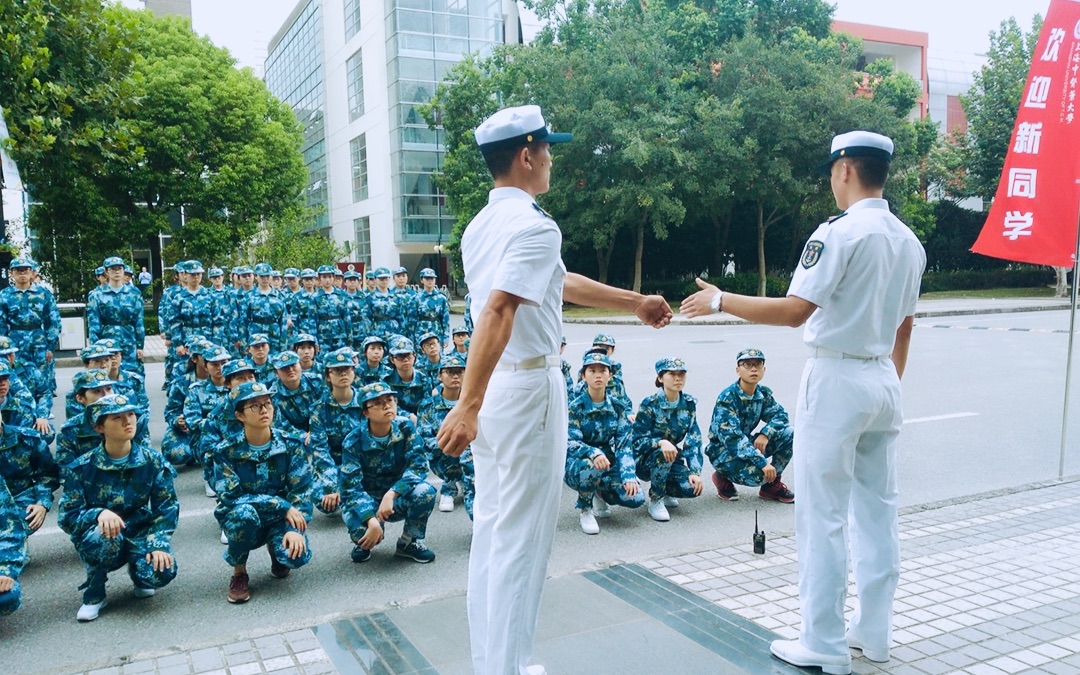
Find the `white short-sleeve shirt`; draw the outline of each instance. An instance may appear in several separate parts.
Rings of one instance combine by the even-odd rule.
[[[804,326],[804,342],[812,347],[820,347],[860,356],[875,357],[891,355],[897,330],[904,318],[914,314],[926,258],[924,249],[912,231],[890,212],[885,199],[863,199],[849,207],[845,214],[831,222],[820,225],[808,241],[787,293],[804,299],[818,306]]]
[[[558,355],[562,334],[562,291],[566,270],[561,259],[561,232],[554,220],[540,209],[529,194],[515,187],[494,188],[489,195],[489,202],[470,223],[462,236],[461,249],[466,283],[470,291],[473,316],[480,317],[492,291],[503,291],[524,300],[516,312],[511,336],[499,364],[512,364],[536,357]]]

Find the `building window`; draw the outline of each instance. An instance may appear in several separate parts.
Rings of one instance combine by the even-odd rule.
[[[366,147],[366,135],[362,134],[350,141],[352,174],[353,178],[353,198],[354,202],[362,201],[368,197],[368,181]]]
[[[350,122],[356,120],[364,114],[363,66],[361,50],[357,52],[347,60],[346,67],[348,90],[348,98],[350,118]]]
[[[360,0],[346,0],[344,4],[345,24],[345,40],[348,41],[359,32],[361,26],[360,5]]]
[[[355,241],[355,249],[353,253],[353,260],[364,263],[366,267],[371,267],[370,217],[362,217],[354,219]]]

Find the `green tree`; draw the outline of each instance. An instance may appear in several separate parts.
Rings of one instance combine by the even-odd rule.
[[[968,151],[969,187],[972,192],[987,201],[992,200],[996,192],[1018,111],[1029,68],[1042,24],[1042,16],[1035,15],[1030,32],[1024,34],[1014,17],[1002,22],[998,30],[991,33],[986,65],[976,72],[971,90],[961,98],[968,121]]]
[[[244,259],[270,263],[276,269],[282,269],[287,266],[316,268],[321,265],[334,263],[346,255],[346,249],[313,229],[317,214],[314,210],[295,205],[275,219],[264,224],[249,244],[244,248],[240,257]]]

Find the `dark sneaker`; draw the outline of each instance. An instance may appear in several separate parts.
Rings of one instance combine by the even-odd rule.
[[[399,557],[409,558],[419,563],[429,563],[435,560],[435,553],[428,549],[422,540],[414,540],[406,544],[399,540],[396,547],[395,555]]]
[[[248,584],[249,578],[245,572],[240,574],[235,574],[231,577],[227,599],[231,604],[239,604],[247,602],[250,598],[250,593]]]
[[[717,490],[719,498],[728,501],[734,501],[738,500],[738,493],[733,483],[725,477],[721,476],[718,472],[714,472],[712,476],[712,481]]]
[[[367,562],[371,557],[371,551],[367,549],[363,549],[358,545],[354,547],[351,553],[351,558],[354,563],[360,563]]]
[[[267,548],[271,561],[271,576],[277,579],[283,579],[289,576],[291,570],[286,566],[277,561],[273,554],[273,550],[268,543]]]
[[[761,499],[777,501],[783,503],[792,503],[796,500],[794,493],[790,491],[784,483],[783,484],[778,476],[773,482],[762,485],[759,491],[759,496]]]

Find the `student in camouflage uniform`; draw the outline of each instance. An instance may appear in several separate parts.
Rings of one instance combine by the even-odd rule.
[[[287,304],[292,295],[298,292],[301,288],[299,279],[300,269],[293,267],[287,267],[283,272],[284,285],[281,291]]]
[[[451,356],[442,361],[438,376],[440,387],[425,400],[420,407],[419,420],[417,428],[424,442],[428,461],[432,470],[443,481],[439,491],[438,509],[442,512],[453,512],[456,498],[461,492],[466,511],[471,521],[473,514],[473,503],[475,496],[475,471],[470,447],[466,449],[460,457],[452,457],[444,454],[439,447],[436,437],[444,419],[460,398],[465,366],[465,362],[457,356]]]
[[[349,301],[344,292],[334,286],[336,266],[324,265],[318,269],[320,288],[316,295],[316,307],[318,321],[317,334],[320,344],[328,351],[350,346],[352,334]]]
[[[471,294],[467,293],[464,299],[464,325],[470,336],[474,329],[474,324],[471,309]]]
[[[270,275],[270,284],[272,288],[280,294],[282,290],[283,280],[281,271],[272,268]],[[283,295],[281,299],[284,299]]]
[[[286,350],[274,356],[273,362],[278,379],[272,398],[275,406],[275,426],[299,436],[304,440],[304,447],[313,465],[314,477],[313,499],[320,510],[328,514],[336,512],[339,504],[337,466],[321,438],[313,438],[311,431],[311,413],[318,408],[325,395],[326,389],[324,381],[313,374],[302,372],[297,353]]]
[[[639,478],[650,481],[648,513],[653,519],[663,523],[671,519],[667,508],[678,506],[678,497],[695,497],[701,494],[703,486],[700,476],[702,468],[702,442],[696,414],[696,399],[683,391],[685,383],[686,367],[681,358],[663,358],[656,362],[656,385],[660,390],[642,401],[633,425],[633,449]]]
[[[123,353],[112,338],[103,338],[93,344],[104,349],[110,354],[109,366],[103,368],[114,382],[114,393],[125,395],[135,400],[137,404],[145,411],[149,411],[149,400],[145,388],[144,379],[142,375],[124,368],[123,359]]]
[[[422,286],[422,290],[414,296],[413,304],[415,321],[414,330],[410,337],[414,337],[419,345],[420,335],[430,332],[434,333],[438,336],[441,343],[445,343],[449,338],[450,332],[450,319],[449,302],[444,294],[435,289],[436,277],[435,271],[429,268],[423,268],[419,274]]]
[[[47,444],[51,444],[55,438],[55,434],[47,421],[45,426],[46,434],[41,434],[37,427],[35,401],[27,395],[25,391],[18,394],[14,393],[12,387],[12,378],[16,376],[7,361],[0,360],[0,416],[4,424],[38,431]]]
[[[357,378],[361,386],[377,382],[385,381],[392,373],[391,368],[385,363],[384,359],[386,348],[386,341],[380,336],[374,335],[366,338],[362,343],[362,360],[357,369]]]
[[[374,270],[366,270],[364,276],[364,287],[363,292],[366,299],[376,288],[376,278]]]
[[[569,403],[568,447],[563,481],[578,493],[576,507],[579,511],[579,525],[585,534],[598,534],[600,529],[595,517],[607,517],[611,515],[608,503],[636,509],[644,504],[645,500],[636,476],[636,466],[631,447],[632,438],[631,427],[624,408],[607,393],[607,385],[611,378],[612,362],[605,354],[587,354],[583,361],[584,380],[587,384],[586,391]]]
[[[210,316],[210,325],[206,338],[215,344],[233,349],[233,340],[230,332],[232,328],[231,318],[232,306],[232,292],[224,286],[224,273],[220,268],[212,267],[207,274],[211,284],[209,291],[208,309]]]
[[[346,436],[355,428],[359,426],[363,418],[363,410],[358,391],[354,386],[356,378],[356,369],[351,350],[341,349],[327,355],[324,365],[328,386],[319,402],[312,411],[309,424],[312,445],[316,448],[326,447],[335,464],[339,466],[342,460],[342,444]]]
[[[455,354],[459,356],[467,361],[468,351],[467,342],[471,334],[465,327],[458,327],[452,330],[452,343],[450,349],[444,353],[444,356]]]
[[[405,520],[403,532],[396,545],[395,555],[423,563],[433,562],[435,555],[425,544],[427,522],[434,507],[436,491],[432,485],[424,481],[427,471],[427,460],[422,439],[409,419],[398,415],[394,392],[384,382],[363,386],[360,392],[364,421],[345,438],[340,476],[343,517],[355,546],[351,554],[352,560],[359,563],[370,559],[372,550],[385,536],[384,523]]]
[[[293,324],[292,329],[294,335],[300,333],[318,335],[318,313],[316,289],[316,283],[317,275],[314,269],[304,268],[300,273],[302,288],[290,297],[289,313]]]
[[[33,409],[35,419],[32,425],[38,432],[47,435],[54,430],[49,420],[53,417],[52,412],[52,396],[46,392],[47,386],[40,389],[41,398],[35,395],[35,389],[22,378],[17,362],[18,349],[7,336],[0,336],[0,362],[6,363],[9,367],[10,395],[18,398],[29,409]],[[42,384],[44,378],[36,377],[37,384]]]
[[[615,350],[615,341],[612,336],[604,334],[598,334],[594,339],[592,347],[586,353],[602,353],[608,356],[612,364],[611,376],[608,386],[608,394],[624,408],[632,422],[634,418],[633,411],[633,404],[626,390],[622,375],[621,364],[612,358]],[[583,393],[586,387],[582,377],[575,385],[573,398]],[[579,375],[583,375],[583,370]]]
[[[114,256],[105,259],[104,264],[109,280],[106,286],[92,290],[89,294],[86,309],[86,315],[90,343],[95,342],[103,338],[110,338],[116,341],[116,345],[121,351],[130,367],[141,375],[145,372],[142,363],[145,336],[143,296],[136,287],[123,283],[123,260]]]
[[[189,357],[189,345],[195,336],[205,336],[210,329],[209,291],[201,285],[203,267],[199,261],[189,261],[186,265],[186,286],[175,294],[170,312],[169,339],[177,357]],[[169,384],[178,376],[174,367]]]
[[[371,333],[370,309],[367,297],[360,289],[360,275],[354,269],[350,269],[344,273],[345,295],[349,312],[351,331],[348,346],[353,349],[359,349],[362,340]]]
[[[57,464],[62,468],[71,464],[78,458],[99,446],[101,442],[101,436],[94,428],[85,412],[85,407],[97,400],[115,393],[113,388],[115,384],[104,370],[94,369],[77,373],[73,378],[73,386],[76,401],[82,408],[78,414],[69,417],[58,433],[55,456]],[[141,406],[137,419],[135,442],[150,447],[148,418],[148,414]]]
[[[296,352],[300,360],[299,362],[302,370],[306,373],[310,372],[318,377],[322,378],[322,367],[319,355],[320,350],[317,338],[313,335],[305,333],[299,333],[292,339],[291,346],[292,351]]]
[[[63,471],[64,494],[59,509],[59,526],[68,534],[87,570],[87,579],[83,586],[83,603],[77,614],[78,621],[93,621],[106,605],[106,582],[108,573],[126,566],[137,598],[147,598],[172,581],[178,572],[171,546],[171,537],[178,523],[179,505],[173,484],[174,471],[161,455],[147,446],[135,442],[137,404],[123,396],[114,395],[98,399],[88,407],[87,414],[102,439],[98,448],[80,457]]]
[[[402,327],[406,318],[405,311],[407,305],[399,300],[398,296],[389,291],[390,270],[381,266],[374,271],[376,279],[376,289],[370,293],[368,297],[372,324],[371,334],[380,337],[386,342],[394,335],[402,333]]]
[[[214,459],[217,482],[218,505],[214,513],[229,543],[223,557],[233,568],[227,599],[231,603],[244,603],[250,599],[249,579],[247,563],[249,553],[265,545],[271,558],[271,575],[278,579],[286,578],[291,571],[309,563],[312,555],[306,532],[311,515],[312,470],[300,437],[273,428],[274,409],[269,388],[257,381],[240,385],[229,394],[233,415],[243,426],[243,432],[226,438],[215,450]]]
[[[15,612],[21,605],[22,594],[19,579],[27,558],[25,537],[21,533],[22,514],[16,505],[4,480],[0,479],[0,616],[6,616]]]
[[[407,412],[415,425],[421,403],[431,394],[434,382],[415,368],[415,352],[412,341],[407,338],[399,336],[390,346],[390,359],[394,369],[382,380],[389,385],[396,395],[399,410]]]
[[[721,499],[732,501],[739,499],[734,483],[751,486],[760,486],[759,496],[764,499],[793,504],[795,495],[781,482],[781,474],[792,459],[793,449],[793,430],[785,410],[775,399],[770,388],[759,384],[765,373],[764,353],[756,349],[745,349],[738,354],[736,372],[738,380],[723,391],[716,400],[709,432],[709,443],[705,451],[715,470],[712,480]],[[765,425],[757,431],[759,424]]]
[[[565,358],[561,358],[561,370],[566,384],[567,398],[568,402],[574,400],[574,381],[572,375],[572,366]],[[565,335],[561,337],[560,352],[560,356],[564,355],[567,343]]]
[[[97,288],[107,285],[108,281],[105,269],[103,266],[98,266],[94,272],[95,278],[98,284]]]
[[[420,335],[418,339],[418,344],[420,348],[420,353],[417,357],[415,367],[421,372],[433,380],[437,379],[438,373],[441,367],[441,343],[438,336],[434,333],[428,332]]]
[[[272,354],[286,349],[288,341],[287,319],[288,315],[285,303],[277,290],[273,289],[270,283],[272,271],[268,263],[257,263],[254,269],[258,285],[249,293],[246,307],[247,313],[240,322],[246,331],[245,339],[256,333],[266,334]]]
[[[19,350],[19,361],[35,371],[43,380],[41,397],[51,396],[56,390],[53,357],[53,352],[57,347],[61,329],[59,310],[51,292],[43,286],[33,282],[36,265],[30,258],[13,258],[8,267],[12,284],[0,291],[0,335],[8,336]],[[29,385],[30,372],[19,371],[24,381]]]
[[[188,348],[189,356],[189,369],[184,373],[177,373],[169,389],[164,414],[167,427],[161,443],[161,453],[175,466],[193,465],[197,460],[190,445],[190,430],[183,413],[185,404],[190,388],[209,377],[201,352],[207,342],[200,336],[194,336],[192,343]]]
[[[18,523],[24,540],[40,528],[53,504],[53,494],[59,486],[59,469],[48,447],[39,434],[33,429],[0,423],[0,479],[5,480],[22,517]]]
[[[201,352],[208,375],[207,379],[193,384],[189,389],[183,408],[183,416],[188,428],[188,442],[194,459],[201,464],[205,463],[205,458],[212,454],[212,448],[206,443],[219,440],[212,436],[204,437],[202,432],[215,411],[228,393],[222,367],[232,358],[230,352],[223,346],[206,343]],[[207,480],[205,490],[206,496],[213,496],[212,480]],[[213,475],[204,465],[204,478]]]
[[[273,364],[270,359],[271,348],[268,336],[260,333],[253,333],[248,344],[247,358],[255,368],[256,380],[269,387],[273,385],[276,380]]]
[[[238,286],[233,289],[231,296],[230,329],[231,342],[230,346],[235,350],[234,355],[240,357],[245,353],[246,345],[248,341],[249,329],[245,322],[248,312],[248,307],[254,287],[254,273],[251,267],[245,265],[234,268]]]
[[[186,284],[186,261],[179,261],[172,268],[172,282],[163,289],[158,305],[158,330],[167,350],[165,360],[165,380],[161,389],[166,391],[173,375],[172,371],[176,365],[186,361],[182,357],[178,356],[169,336],[169,331],[175,306],[174,301],[177,294]]]

